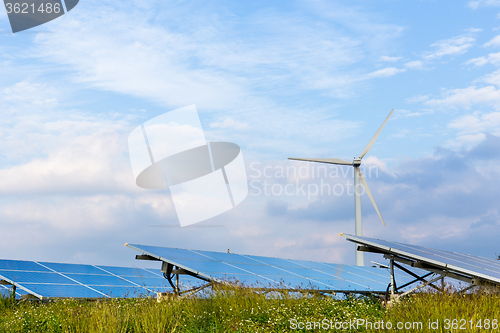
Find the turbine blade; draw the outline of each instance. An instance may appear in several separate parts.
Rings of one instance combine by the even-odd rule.
[[[366,181],[360,169],[359,172],[359,176],[360,180],[364,187],[366,192],[370,199],[378,215],[384,226],[386,226],[384,221],[379,210],[373,197]]]
[[[383,123],[375,134],[367,145],[362,152],[359,157],[360,159],[364,157],[372,147],[379,135],[381,131],[392,114],[394,110],[393,108],[392,110],[387,117]]]
[[[326,163],[331,164],[348,165],[352,165],[353,163],[341,159],[331,158],[307,159],[309,158],[287,158],[290,160],[306,161],[311,162]]]

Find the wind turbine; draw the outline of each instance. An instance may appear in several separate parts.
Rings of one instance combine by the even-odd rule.
[[[355,209],[355,236],[363,236],[362,230],[361,207],[360,181],[361,182],[375,209],[384,226],[386,225],[382,217],[365,179],[360,169],[361,161],[363,157],[367,154],[374,144],[380,133],[394,111],[394,108],[389,114],[375,134],[367,145],[363,150],[360,155],[351,162],[335,158],[289,158],[290,160],[294,160],[342,165],[351,165],[354,167]],[[364,259],[363,252],[356,250],[356,266],[364,266]]]

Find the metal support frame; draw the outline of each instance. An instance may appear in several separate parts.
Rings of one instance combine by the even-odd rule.
[[[182,295],[182,298],[185,298],[195,294],[196,293],[208,287],[214,286],[213,285],[214,283],[212,282],[210,282],[206,284],[205,285],[181,292],[182,293],[184,293],[184,295]]]
[[[430,286],[442,293],[443,289],[436,286],[432,283],[440,279],[443,281],[444,277],[446,276],[446,272],[430,272],[421,276],[419,276],[394,261],[399,261],[411,266],[414,266],[412,261],[407,259],[399,258],[395,256],[386,254],[384,257],[390,260],[390,264],[391,282],[389,286],[391,287],[391,298],[397,296],[397,298],[403,297],[416,291],[426,286]],[[404,272],[414,277],[415,279],[401,286],[397,287],[395,280],[394,267],[398,268]],[[423,282],[423,284],[417,286],[412,289],[401,294],[397,294],[400,290],[417,282]],[[439,276],[428,281],[426,278],[434,274],[438,274]]]
[[[438,267],[434,267],[428,264],[396,256],[392,254],[385,254],[384,258],[390,260],[390,264],[391,282],[388,286],[386,293],[386,298],[388,298],[390,290],[391,297],[395,297],[399,298],[415,292],[416,291],[427,286],[429,286],[443,293],[445,286],[445,277],[448,277],[471,284],[472,285],[463,289],[458,293],[461,293],[483,284],[480,280],[474,278],[444,270]],[[414,277],[415,279],[405,284],[398,287],[396,284],[394,273],[394,267],[398,268],[404,272]],[[429,273],[419,276],[396,262],[398,262],[413,267],[420,268],[429,272]],[[423,282],[423,284],[401,294],[397,294],[400,290],[416,282]],[[433,274],[437,274],[438,276],[429,280],[425,279]],[[437,286],[433,283],[441,279],[441,287]],[[376,250],[375,251],[380,253],[380,251]]]
[[[392,264],[406,273],[416,278],[412,281],[408,283],[407,283],[399,288],[396,289],[402,289],[402,288],[412,284],[419,281],[426,283],[428,282],[424,279],[427,277],[436,273],[431,272],[424,275],[420,277],[416,274],[407,269],[400,265],[396,263],[394,263]],[[443,290],[439,288],[432,284],[430,284],[430,286],[437,290],[441,291]],[[395,259],[391,259],[392,262]]]
[[[492,292],[500,292],[500,282],[495,278],[488,279],[488,277],[483,274],[442,262],[434,260],[418,255],[413,255],[397,248],[392,248],[386,245],[381,245],[365,239],[357,239],[350,235],[346,235],[346,239],[358,245],[358,251],[383,254],[385,259],[390,260],[391,282],[388,286],[385,293],[387,301],[389,297],[389,292],[396,299],[414,292],[424,287],[429,286],[441,292],[445,290],[446,285],[445,278],[450,278],[470,284],[471,285],[462,289],[457,293],[463,293],[475,287],[480,287]],[[394,273],[395,266],[416,279],[399,287],[396,285]],[[427,274],[419,276],[411,271],[396,263],[396,261],[400,263],[427,271]],[[398,293],[401,289],[419,281],[424,283],[423,284],[408,291],[398,295]],[[432,284],[441,279],[441,287]],[[428,281],[427,278],[434,274],[439,275]]]
[[[430,272],[420,277],[416,276],[418,277],[416,279],[409,282],[399,287],[398,289],[402,289],[416,282],[421,281],[425,283],[426,282],[428,282],[424,279],[427,277],[434,274],[435,273]]]
[[[210,283],[213,282],[199,275],[181,268],[174,265],[170,263],[163,261],[161,270],[163,273],[164,278],[166,278],[173,290],[176,295],[181,295],[182,292],[180,286],[180,279],[179,275],[183,274],[188,275],[202,280]],[[173,279],[175,278],[175,284]],[[196,287],[192,290],[197,289]]]
[[[31,294],[24,294],[26,295],[22,295],[20,299],[22,300],[29,301],[40,301],[44,302],[46,300],[42,299],[41,299]]]
[[[469,290],[473,289],[480,286],[476,285],[471,285],[469,286],[464,288],[457,292],[460,294],[464,293]]]
[[[384,264],[379,263],[374,261],[371,261],[371,263],[380,267],[381,268],[389,269],[390,267]],[[373,266],[371,267],[375,267],[377,266]],[[358,248],[359,250],[359,247]]]
[[[416,291],[429,285],[438,280],[443,278],[443,275],[439,275],[441,276],[438,276],[412,289],[397,296],[399,297],[403,297]]]
[[[15,284],[5,280],[0,280],[0,285],[11,286],[11,290],[10,295],[11,299],[13,299],[13,301],[16,297],[17,286]]]

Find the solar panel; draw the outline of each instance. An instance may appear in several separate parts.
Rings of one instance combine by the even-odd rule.
[[[15,285],[17,289],[15,294],[19,297],[25,294],[30,294],[40,299],[64,297],[65,298],[98,298],[121,297],[156,296],[156,292],[171,292],[172,288],[168,285],[168,281],[164,278],[160,270],[126,267],[118,267],[44,262],[11,260],[0,260],[0,281]],[[11,286],[5,285],[0,285],[0,291],[4,296],[11,294]],[[188,278],[185,285],[200,284],[196,279]]]
[[[285,259],[228,253],[202,251],[132,244],[125,244],[129,247],[149,256],[167,263],[211,281],[221,282],[225,281],[242,283],[249,287],[267,288],[280,287],[291,289],[299,288],[345,292],[385,292],[390,281],[390,272],[386,269],[371,267],[362,267],[337,264]],[[402,274],[398,275],[402,281],[409,281],[408,277]]]
[[[413,266],[432,271],[440,270],[444,272],[455,273],[455,278],[463,277],[473,279],[485,280],[492,283],[500,284],[500,261],[478,256],[434,249],[415,245],[411,245],[364,237],[355,236],[344,234],[343,236],[348,240],[367,247],[373,251],[395,256],[401,260],[408,260]]]

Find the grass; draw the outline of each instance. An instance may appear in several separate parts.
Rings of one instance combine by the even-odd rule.
[[[419,293],[415,294],[392,307],[387,309],[384,317],[392,322],[411,323],[422,323],[422,331],[433,332],[500,332],[500,295],[496,289],[495,292],[481,291],[473,293],[463,294],[459,294],[450,289],[444,293],[432,292],[428,289],[427,292]],[[437,330],[432,328],[437,326]]]
[[[340,331],[344,332],[387,331],[395,330],[397,323],[402,323],[403,332],[498,332],[500,328],[494,329],[494,319],[500,319],[500,296],[496,294],[479,293],[460,295],[451,292],[440,294],[427,292],[414,295],[386,309],[378,300],[370,298],[350,298],[339,300],[319,295],[299,296],[295,294],[275,293],[273,297],[256,294],[245,290],[222,290],[205,294],[204,298],[175,299],[161,303],[149,298],[103,300],[98,301],[62,300],[45,303],[16,301],[6,298],[0,298],[0,332],[161,332],[313,332]],[[376,328],[385,328],[390,321],[393,330],[380,330]],[[450,329],[445,329],[445,319],[450,319]],[[466,320],[465,329],[459,329],[461,324],[460,319]],[[437,329],[429,328],[429,323],[435,323],[439,323]],[[475,327],[480,319],[482,328]],[[419,327],[412,323],[423,323]],[[344,323],[344,329],[337,325]]]

